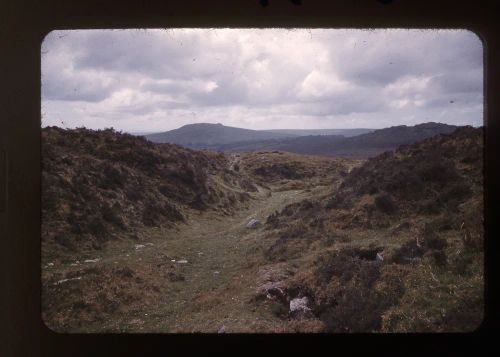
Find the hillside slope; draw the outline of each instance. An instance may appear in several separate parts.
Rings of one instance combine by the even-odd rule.
[[[223,153],[193,151],[179,146],[166,144],[154,144],[142,138],[107,130],[95,131],[83,129],[65,130],[53,126],[42,130],[42,235],[45,252],[82,251],[99,248],[107,241],[118,237],[131,236],[136,239],[133,228],[154,226],[184,221],[191,210],[216,210],[223,214],[229,214],[250,199],[245,190],[253,187],[249,181],[228,168],[230,163]]]
[[[391,331],[408,332],[431,331],[471,331],[480,324],[483,314],[483,193],[482,158],[483,130],[466,127],[447,135],[436,136],[376,157],[353,169],[338,188],[316,200],[307,199],[290,205],[268,217],[266,227],[271,244],[265,254],[271,262],[286,262],[297,260],[304,262],[300,273],[281,285],[284,295],[276,296],[283,300],[306,296],[313,302],[314,318],[322,320],[330,331]]]

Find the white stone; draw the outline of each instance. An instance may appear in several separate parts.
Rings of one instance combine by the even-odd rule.
[[[58,281],[53,285],[58,285],[63,283],[65,282],[77,280],[81,280],[81,277],[77,277],[73,278],[63,279]]]
[[[260,221],[256,219],[252,219],[247,223],[246,227],[248,228],[252,228],[251,229],[255,228],[260,225]]]
[[[291,312],[300,311],[310,311],[310,308],[307,306],[309,302],[309,300],[306,296],[302,298],[296,298],[290,301],[290,310]]]
[[[145,245],[140,244],[136,244],[138,245],[135,245],[135,249],[137,250],[141,249],[145,247]]]
[[[381,263],[384,259],[382,253],[377,253],[376,257],[376,261],[380,261]]]
[[[84,260],[84,263],[95,263],[99,261],[100,259],[101,258],[98,258],[94,259],[90,259]]]
[[[187,260],[183,259],[176,262],[179,264],[186,264],[189,262]]]

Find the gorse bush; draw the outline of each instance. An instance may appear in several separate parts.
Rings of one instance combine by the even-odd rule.
[[[359,258],[362,252],[351,249],[348,249],[322,256],[315,264],[316,268],[315,273],[318,278],[318,285],[314,290],[318,293],[314,298],[316,302],[315,313],[324,323],[328,332],[366,332],[380,330],[383,313],[390,307],[397,303],[404,291],[404,287],[399,277],[391,273],[387,267],[383,270],[376,261]],[[332,281],[338,281],[338,283],[332,285]],[[322,293],[327,290],[327,294]]]
[[[386,194],[381,194],[375,198],[375,205],[378,209],[384,213],[390,214],[395,212],[396,208],[395,202],[394,201],[390,195]]]
[[[457,178],[457,173],[455,168],[453,164],[438,157],[428,157],[426,161],[422,161],[418,167],[417,173],[421,179],[425,182],[435,182],[443,184],[452,181]]]
[[[107,204],[104,204],[102,210],[101,208],[101,213],[104,220],[111,223],[120,228],[123,229],[125,228],[125,224],[121,216],[120,215],[121,208],[119,204],[115,203],[112,207]]]

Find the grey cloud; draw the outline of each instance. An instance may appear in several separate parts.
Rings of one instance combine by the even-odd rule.
[[[42,95],[43,99],[48,100],[77,101],[98,102],[107,98],[113,92],[113,86],[102,83],[97,80],[93,81],[89,80],[85,77],[81,78],[74,76],[67,77],[62,74],[58,76],[48,76],[42,80]]]
[[[482,69],[472,70],[467,70],[464,68],[460,71],[450,71],[432,78],[431,84],[437,87],[439,91],[446,93],[481,93],[483,88],[483,73]]]
[[[141,73],[158,78],[180,78],[184,77],[182,62],[193,55],[195,50],[187,44],[181,45],[176,41],[155,41],[156,36],[140,31],[129,33],[118,31],[97,32],[93,31],[84,35],[82,39],[82,46],[86,50],[77,54],[74,63],[76,68],[95,68],[112,71]]]
[[[377,92],[369,89],[360,89],[345,94],[332,96],[328,99],[314,102],[303,102],[300,106],[300,113],[308,115],[320,116],[345,115],[359,113],[370,113],[382,111],[387,105],[385,101],[381,100]]]
[[[442,33],[437,31],[392,32],[388,30],[382,32],[377,36],[371,32],[357,34],[359,46],[344,47],[341,55],[335,56],[335,65],[339,68],[344,78],[366,85],[374,84],[385,85],[390,83],[405,75],[413,75],[422,76],[434,74],[438,71],[448,71],[457,72],[465,69],[482,68],[482,57],[481,44],[473,33],[463,31]],[[330,53],[336,49],[331,48]]]
[[[64,111],[73,106],[72,115],[81,116],[74,121],[85,122],[85,115],[95,117],[109,113],[127,113],[127,126],[132,125],[135,116],[144,126],[154,122],[159,126],[163,117],[175,116],[175,120],[165,119],[166,130],[172,125],[182,126],[183,121],[204,121],[215,120],[233,125],[261,125],[278,117],[290,118],[290,123],[305,123],[311,125],[330,120],[332,126],[362,123],[365,127],[371,118],[377,123],[392,121],[394,125],[417,118],[453,122],[462,113],[474,113],[468,110],[482,104],[482,46],[474,34],[464,31],[357,31],[313,30],[310,34],[305,30],[286,31],[228,30],[151,31],[131,30],[59,31],[50,34],[43,43],[42,74],[42,88],[43,100],[50,103],[46,116],[57,109],[58,101],[68,102]],[[110,114],[114,126],[120,126],[120,115]],[[313,71],[319,74],[305,86],[306,79]],[[81,101],[86,102],[87,115],[78,109]],[[283,113],[277,113],[277,108],[285,108]],[[180,116],[178,110],[186,111]]]

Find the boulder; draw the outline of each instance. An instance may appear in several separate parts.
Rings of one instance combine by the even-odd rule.
[[[310,310],[310,308],[308,306],[309,300],[307,296],[305,296],[301,298],[296,298],[291,300],[290,303],[290,312],[301,311]]]
[[[304,318],[312,316],[312,312],[308,305],[309,305],[309,299],[307,296],[303,296],[305,297],[292,299],[290,302],[290,315],[295,318]]]
[[[253,229],[258,227],[259,225],[260,227],[261,222],[259,220],[255,219],[251,219],[247,224],[246,227],[250,229]]]

